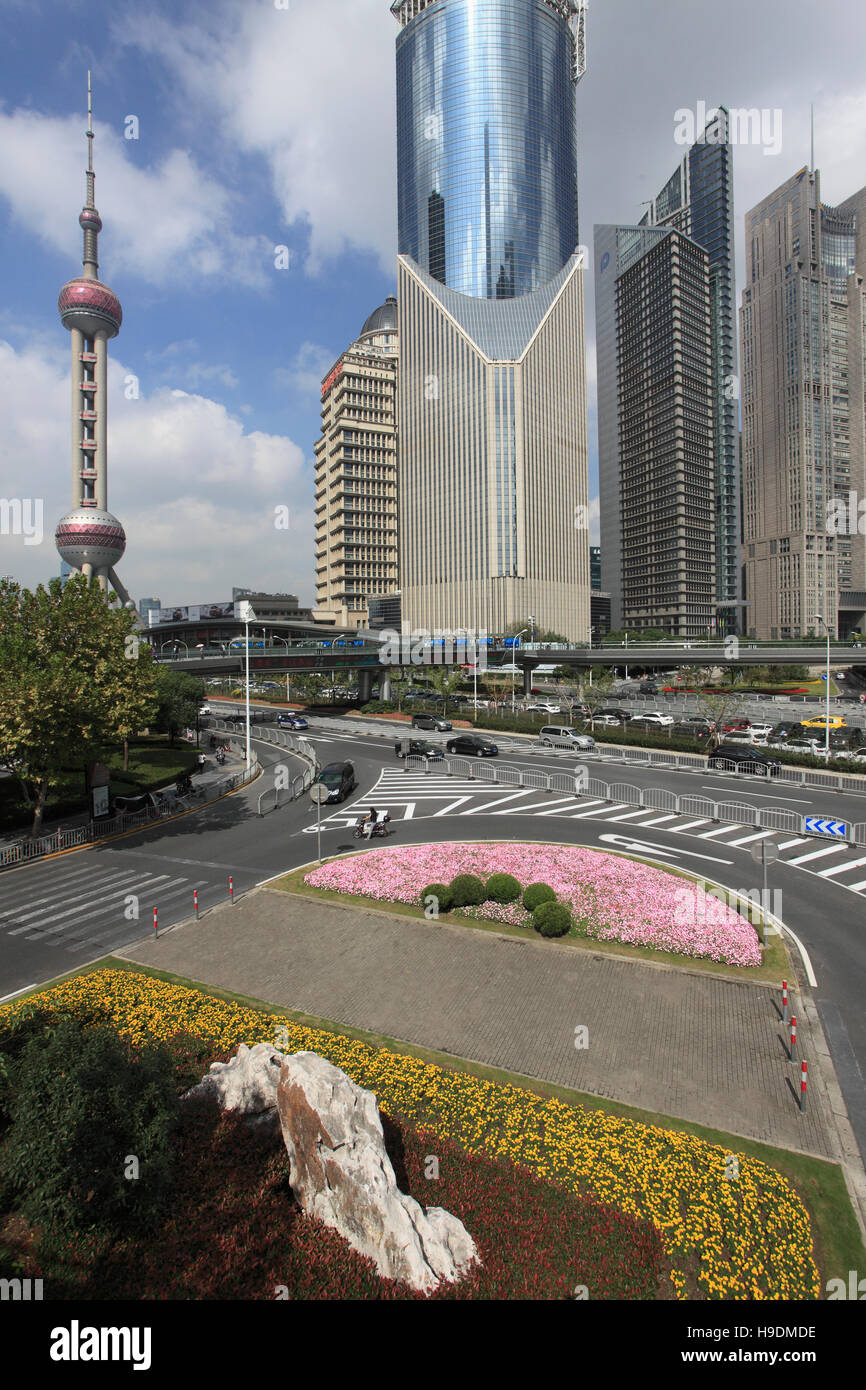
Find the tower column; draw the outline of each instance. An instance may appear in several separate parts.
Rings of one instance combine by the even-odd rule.
[[[71,395],[72,449],[71,457],[72,469],[72,499],[73,507],[80,506],[82,493],[81,468],[81,450],[79,441],[81,437],[81,423],[79,414],[83,407],[82,402],[83,394],[80,389],[82,366],[80,355],[83,350],[84,337],[80,330],[73,327],[70,331],[71,361]]]
[[[107,510],[107,341],[104,329],[98,329],[94,336],[94,348],[97,358],[95,366],[96,390],[96,409],[95,436],[96,440],[95,465],[97,472],[95,487],[96,506],[100,510]]]

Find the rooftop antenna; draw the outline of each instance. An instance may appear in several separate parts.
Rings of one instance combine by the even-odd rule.
[[[810,127],[811,131],[810,152],[810,171],[814,174],[815,164],[814,137],[814,105],[810,103]]]

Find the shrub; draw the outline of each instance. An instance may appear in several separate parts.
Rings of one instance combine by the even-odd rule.
[[[559,902],[553,902],[547,901],[540,904],[533,913],[533,926],[542,935],[546,937],[560,937],[566,934],[572,925],[572,915],[566,906]]]
[[[547,883],[537,882],[527,886],[523,893],[522,900],[523,906],[531,913],[544,902],[556,902],[556,895],[554,891]]]
[[[11,1071],[10,1126],[4,1146],[4,1168],[23,1217],[50,1232],[113,1231],[146,1226],[160,1210],[171,1184],[171,1137],[178,1111],[171,1054],[163,1044],[135,1050],[111,1028],[101,1025],[88,1028],[68,1018],[29,1040]],[[138,1161],[138,1177],[128,1176],[130,1155]]]
[[[438,900],[438,912],[443,913],[450,911],[454,901],[452,889],[449,885],[438,883],[432,883],[422,890],[420,897],[420,901],[423,908],[427,907],[426,899],[432,895]]]
[[[486,899],[486,889],[482,880],[473,874],[458,874],[451,882],[450,886],[452,894],[453,906],[457,907],[475,905],[480,905]]]
[[[487,899],[504,904],[517,901],[521,894],[521,886],[517,879],[508,873],[499,872],[492,875],[487,881],[486,890]]]

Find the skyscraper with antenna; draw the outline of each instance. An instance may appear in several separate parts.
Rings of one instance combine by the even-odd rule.
[[[62,559],[106,592],[110,584],[125,605],[133,604],[114,568],[125,552],[126,536],[120,521],[107,509],[107,342],[118,334],[123,315],[118,297],[98,277],[98,235],[103,226],[94,200],[93,138],[91,76],[88,71],[88,164],[86,174],[86,201],[78,219],[83,232],[83,273],[65,284],[59,293],[58,308],[63,325],[70,332],[71,366],[72,508],[58,523],[55,534],[56,547]]]

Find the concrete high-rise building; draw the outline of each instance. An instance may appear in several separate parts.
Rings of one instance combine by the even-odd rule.
[[[713,628],[715,612],[714,563],[714,420],[709,256],[703,247],[674,229],[605,226],[595,227],[598,406],[602,590],[611,594],[611,622],[614,629],[663,629],[680,638],[705,637]]]
[[[86,173],[86,201],[78,219],[83,232],[83,275],[66,283],[59,292],[58,307],[64,327],[69,330],[71,348],[72,510],[59,520],[54,539],[62,560],[107,591],[109,582],[126,606],[135,607],[114,568],[125,552],[126,539],[122,524],[107,509],[108,462],[107,457],[107,342],[119,332],[123,314],[117,296],[98,279],[98,234],[103,226],[94,202],[93,138],[90,76],[88,72],[88,165]]]
[[[368,594],[383,595],[398,588],[396,390],[398,366],[397,300],[392,295],[368,318],[358,339],[342,356],[323,381],[322,392],[322,433],[315,446],[316,618],[346,627],[369,625]]]
[[[139,600],[138,607],[139,615],[146,626],[149,625],[149,612],[154,611],[159,612],[162,606],[159,598],[150,597]]]
[[[640,225],[673,227],[706,249],[709,258],[711,323],[715,514],[715,593],[719,632],[738,632],[742,625],[741,522],[737,372],[737,349],[733,183],[733,156],[727,107],[718,107],[695,143],[690,147],[656,199],[651,201]]]
[[[821,202],[819,172],[805,167],[745,215],[747,281],[741,308],[743,502],[745,591],[748,633],[767,639],[823,634],[819,614],[834,635],[860,626],[866,614],[866,537],[859,529],[856,503],[866,495],[866,401],[863,382],[866,359],[866,188],[836,208]],[[847,522],[838,523],[841,505]]]
[[[395,0],[391,7],[402,28],[397,45],[400,381],[398,397],[402,619],[411,629],[504,629],[533,615],[536,627],[553,628],[572,639],[589,640],[588,498],[582,264],[577,255],[577,179],[575,145],[575,83],[584,70],[584,0]]]

